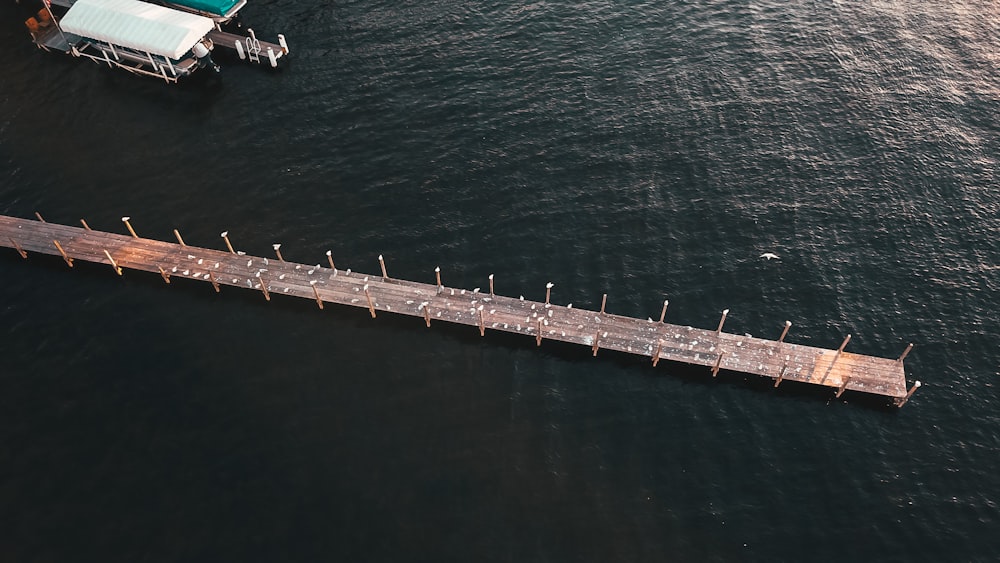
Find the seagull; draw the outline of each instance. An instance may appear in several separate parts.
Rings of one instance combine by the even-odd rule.
[[[773,253],[769,252],[766,252],[762,254],[761,253],[760,257],[768,260],[775,259],[779,259],[781,258],[777,255]]]

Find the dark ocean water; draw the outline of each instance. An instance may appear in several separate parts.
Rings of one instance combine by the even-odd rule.
[[[340,267],[377,273],[380,252],[394,276],[431,282],[437,265],[450,286],[479,287],[495,272],[498,293],[538,299],[552,280],[554,302],[596,308],[607,291],[611,312],[654,318],[667,297],[669,321],[712,329],[728,307],[727,331],[777,337],[786,318],[794,323],[789,341],[833,348],[850,332],[852,351],[894,358],[913,341],[906,372],[925,385],[902,411],[863,398],[723,373],[714,382],[707,372],[575,348],[437,325],[302,302],[180,281],[165,287],[159,277],[80,264],[71,271],[57,258],[0,256],[0,561],[995,561],[1000,559],[998,361],[1000,82],[1000,8],[993,2],[517,2],[252,0],[243,17],[264,38],[287,35],[293,58],[281,73],[224,62],[221,80],[172,87],[34,49],[12,2],[0,6],[0,213],[72,224],[85,217],[94,228],[119,231],[125,214],[141,235],[168,240],[176,227],[190,244],[222,248],[221,230],[246,252],[268,255],[277,241],[290,261],[320,262],[330,247]]]

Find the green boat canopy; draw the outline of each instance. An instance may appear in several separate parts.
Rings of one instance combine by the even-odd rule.
[[[234,7],[238,4],[240,0],[168,0],[173,4],[188,7],[197,10],[221,16],[225,15]]]

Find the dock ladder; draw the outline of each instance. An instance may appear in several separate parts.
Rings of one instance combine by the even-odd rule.
[[[252,29],[248,29],[249,37],[245,38],[248,60],[260,64],[260,59],[259,55],[261,51],[260,43]]]

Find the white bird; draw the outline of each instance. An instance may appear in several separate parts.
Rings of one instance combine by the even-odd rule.
[[[769,252],[766,252],[762,254],[761,253],[760,257],[768,260],[775,259],[779,259],[781,258],[777,255],[773,253]]]

